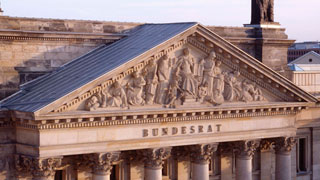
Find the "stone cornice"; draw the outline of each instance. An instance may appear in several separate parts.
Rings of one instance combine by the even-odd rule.
[[[34,31],[30,31],[10,30],[0,29],[0,40],[7,40],[28,41],[68,41],[89,42],[94,42],[109,43],[119,39],[127,35],[124,34],[100,33],[87,33],[65,32],[52,32]]]
[[[178,122],[193,121],[207,121],[232,118],[257,117],[267,116],[288,115],[292,114],[293,115],[304,109],[308,108],[305,103],[296,103],[298,104],[276,105],[277,104],[266,106],[261,105],[233,108],[212,108],[186,109],[162,109],[150,111],[151,110],[139,111],[132,111],[128,110],[127,112],[122,111],[114,112],[92,112],[65,114],[48,115],[46,116],[36,117],[36,120],[16,119],[16,126],[22,128],[42,130],[51,129],[76,128],[89,127],[117,126],[120,125],[146,124],[153,123]]]
[[[287,94],[289,94],[287,89],[291,90],[290,96],[294,99],[300,101],[305,100],[303,101],[315,102],[319,101],[315,97],[299,88],[290,81],[285,78],[262,63],[258,61],[240,49],[236,47],[229,42],[223,39],[219,36],[203,26],[199,25],[197,29],[197,33],[204,38],[213,42],[219,42],[219,47],[224,49],[220,50],[221,54],[223,51],[227,52],[226,56],[233,59],[234,63],[243,63],[244,68],[255,72],[249,72],[252,74],[256,74],[260,73],[265,76],[263,78],[266,82],[270,82],[275,85],[279,89],[285,89]]]

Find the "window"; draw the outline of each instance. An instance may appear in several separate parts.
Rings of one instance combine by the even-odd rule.
[[[297,141],[297,148],[296,146],[297,154],[297,161],[296,165],[297,169],[297,173],[304,173],[308,171],[308,138],[306,137],[299,137]]]

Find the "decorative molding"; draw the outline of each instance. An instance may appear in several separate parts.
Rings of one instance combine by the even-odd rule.
[[[132,115],[132,113],[117,115],[113,113],[109,115],[96,115],[87,117],[83,117],[79,118],[76,114],[74,117],[57,119],[37,120],[33,121],[29,120],[25,121],[21,120],[16,122],[16,126],[29,129],[36,129],[41,130],[52,129],[73,128],[90,127],[113,126],[123,125],[156,123],[175,122],[196,121],[203,120],[207,120],[209,121],[217,119],[237,118],[250,117],[272,116],[281,115],[286,115],[295,114],[302,110],[306,108],[306,106],[298,106],[294,107],[279,107],[269,108],[257,107],[250,109],[234,109],[210,111],[203,111],[192,110],[188,111],[172,113],[162,113],[157,112],[151,115],[141,114]]]
[[[100,153],[83,155],[83,159],[85,164],[90,167],[91,167],[95,175],[96,174],[110,174],[112,169],[112,163],[118,161],[119,161],[120,153],[121,152],[109,152],[105,153]]]
[[[120,80],[133,73],[134,72],[139,71],[145,67],[149,62],[150,60],[154,60],[159,59],[166,54],[167,54],[173,51],[178,48],[182,47],[187,41],[186,39],[182,39],[166,48],[167,49],[160,50],[156,53],[148,58],[147,58],[142,62],[139,63],[134,66],[129,68],[125,71],[106,81],[86,92],[75,98],[67,103],[52,111],[53,112],[58,112],[58,113],[67,111],[67,110],[76,105],[77,105],[93,96],[94,95],[99,93],[115,82]]]
[[[171,151],[171,147],[164,147],[160,148],[148,149],[140,150],[136,150],[137,154],[144,163],[146,168],[157,169],[162,168],[163,160],[165,160],[170,157]]]
[[[276,153],[285,154],[291,153],[292,148],[294,147],[297,142],[295,138],[293,137],[281,137],[273,139],[274,140],[275,148]]]
[[[27,174],[31,173],[34,177],[50,177],[54,176],[55,172],[55,170],[61,166],[61,164],[62,158],[58,157],[50,158],[43,158],[33,157],[21,155],[16,155],[15,158],[15,167],[17,171],[17,173],[18,177],[21,173],[23,174]]]
[[[212,158],[213,152],[215,152],[216,151],[218,147],[218,143],[214,143],[210,144],[205,144],[190,146],[186,146],[186,148],[190,153],[191,160],[193,163],[200,164],[205,164],[210,162],[208,161]]]
[[[257,140],[249,140],[245,141],[241,141],[232,143],[234,144],[234,148],[237,155],[237,158],[248,159],[248,158],[251,159],[254,154],[254,153],[259,146],[260,142]]]
[[[269,151],[273,148],[274,144],[274,142],[272,140],[268,139],[262,139],[260,142],[260,146],[259,150],[262,151]]]
[[[248,68],[250,67],[248,65],[234,57],[229,53],[221,47],[219,47],[216,45],[206,45],[212,43],[207,41],[202,41],[204,42],[199,41],[199,34],[198,38],[196,37],[190,37],[188,38],[188,42],[195,47],[203,51],[204,52],[208,53],[214,49],[218,49],[217,52],[217,59],[230,68],[234,71],[239,71],[241,75],[254,82],[259,85],[259,86],[269,90],[270,91],[275,95],[280,98],[287,101],[291,101],[295,99],[294,98],[289,96],[290,92],[287,92],[287,90],[276,83],[273,80],[269,79],[266,84],[265,79],[266,78],[261,72],[259,73],[252,67]],[[275,84],[276,87],[273,87],[272,84]],[[296,99],[301,102],[301,99]],[[249,72],[249,68],[251,68],[251,71]],[[283,88],[283,91],[279,90]]]

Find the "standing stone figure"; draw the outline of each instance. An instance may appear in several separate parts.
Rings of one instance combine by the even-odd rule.
[[[169,59],[167,55],[164,55],[158,62],[158,67],[157,72],[159,83],[157,87],[155,102],[159,104],[163,104],[165,103],[165,99],[168,89],[170,74],[170,68]]]
[[[145,79],[146,83],[145,89],[146,97],[146,104],[153,104],[156,90],[156,87],[158,82],[158,78],[156,74],[157,72],[157,64],[153,61],[155,60],[150,60],[149,64],[144,68]]]
[[[274,0],[252,0],[252,3],[251,24],[259,24],[271,22],[274,22]]]
[[[202,67],[203,65],[203,77],[202,81],[201,86],[207,85],[208,96],[211,96],[213,91],[213,80],[215,75],[214,73],[215,61],[216,55],[214,51],[212,51],[207,58],[206,57],[203,61]]]

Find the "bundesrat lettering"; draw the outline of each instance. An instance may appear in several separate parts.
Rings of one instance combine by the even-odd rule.
[[[169,127],[171,128],[166,127],[162,128],[144,129],[142,131],[143,137],[147,137],[152,136],[152,137],[161,136],[181,135],[188,134],[196,134],[207,133],[220,132],[221,128],[221,124],[217,124],[216,126],[215,124],[215,129],[213,129],[212,125],[205,126],[201,125],[196,126],[192,126],[186,127],[188,126],[174,127]]]

